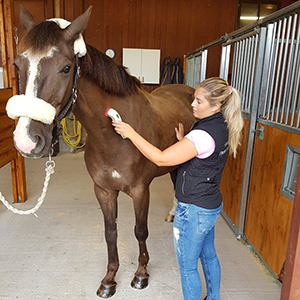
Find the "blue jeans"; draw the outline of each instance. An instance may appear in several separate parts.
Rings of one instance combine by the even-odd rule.
[[[178,201],[178,205],[176,210],[173,228],[174,243],[177,260],[180,271],[183,295],[185,300],[200,300],[202,287],[198,269],[198,262],[200,257],[206,282],[207,292],[207,300],[220,300],[220,285],[221,273],[219,261],[217,257],[214,244],[215,230],[215,224],[222,209],[223,205],[215,209],[205,209],[197,206],[184,203]]]

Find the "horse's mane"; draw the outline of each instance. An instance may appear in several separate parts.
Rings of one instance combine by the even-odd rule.
[[[138,88],[141,88],[141,83],[134,77],[128,74],[126,70],[123,66],[119,66],[111,59],[92,46],[87,45],[87,54],[83,57],[79,59],[79,62],[82,76],[87,76],[94,82],[109,93],[120,96],[124,96],[136,92]],[[63,30],[54,22],[45,21],[47,22],[42,22],[33,27],[25,37],[20,45],[20,50],[30,49],[35,52],[43,51],[52,46],[58,45],[63,37]]]
[[[99,85],[108,92],[120,96],[124,96],[136,92],[138,88],[141,88],[141,83],[134,77],[128,74],[125,67],[119,66],[110,58],[95,48],[87,44],[87,53],[84,57],[80,58],[79,62],[82,76],[87,76],[97,84]]]

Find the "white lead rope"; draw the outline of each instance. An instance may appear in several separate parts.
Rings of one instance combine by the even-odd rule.
[[[10,205],[5,199],[2,195],[1,191],[0,194],[0,199],[2,202],[7,208],[9,210],[16,214],[22,215],[26,215],[33,214],[37,217],[38,217],[35,212],[39,209],[43,202],[45,198],[48,187],[49,181],[52,174],[54,173],[55,163],[51,158],[49,155],[49,159],[46,163],[46,169],[45,167],[46,175],[44,185],[41,196],[39,198],[35,207],[29,210],[23,211],[24,210],[19,210]]]

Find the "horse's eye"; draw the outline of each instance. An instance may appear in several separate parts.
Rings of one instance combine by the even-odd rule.
[[[63,68],[63,72],[66,74],[70,72],[71,68],[69,65],[67,65]]]

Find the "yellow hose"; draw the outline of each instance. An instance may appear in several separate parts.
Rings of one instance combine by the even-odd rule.
[[[81,138],[81,130],[82,126],[80,122],[77,120],[76,119],[74,115],[73,116],[73,130],[74,134],[72,135],[68,133],[67,126],[67,122],[65,117],[61,122],[62,126],[62,136],[66,145],[67,145],[71,147],[79,149],[84,147],[85,145],[85,143],[79,145]],[[76,139],[73,143],[72,139],[73,140]]]

